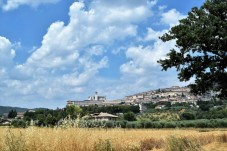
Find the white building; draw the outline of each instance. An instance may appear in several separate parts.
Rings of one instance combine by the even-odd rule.
[[[94,96],[90,96],[89,99],[91,101],[104,101],[102,102],[106,101],[106,96],[98,96],[98,91],[97,93],[96,91]]]
[[[80,101],[70,101],[72,100],[67,101],[67,105],[71,105],[86,106],[94,105],[103,106],[107,106],[118,105],[122,103],[122,100],[108,101],[106,100],[106,96],[99,96],[97,91],[96,93],[95,91],[95,95],[94,96],[90,96],[88,100]]]
[[[91,114],[91,118],[98,121],[103,121],[116,120],[116,119],[118,116],[107,113],[100,112],[102,113],[97,113]]]

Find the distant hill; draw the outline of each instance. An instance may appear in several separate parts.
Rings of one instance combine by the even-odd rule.
[[[24,112],[30,109],[26,108],[15,107],[5,106],[0,106],[0,115],[4,114],[2,113],[7,113],[12,110],[12,109],[17,111],[18,112]]]
[[[26,111],[31,109],[27,108],[22,108],[18,107],[4,106],[0,106],[0,116],[4,114],[2,113],[10,113],[8,112],[12,110],[12,109],[17,111],[18,112],[26,112]],[[36,110],[34,111],[39,110],[45,110],[49,108],[35,108],[30,110]]]

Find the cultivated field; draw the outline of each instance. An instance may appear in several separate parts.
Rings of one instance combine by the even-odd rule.
[[[143,150],[142,151],[148,150],[179,151],[200,151],[198,150],[207,151],[223,151],[227,150],[227,133],[226,129],[218,129],[214,130],[210,129],[190,129],[186,130],[180,129],[163,129],[159,130],[155,129],[148,129],[144,130],[140,129],[137,130],[133,129],[86,129],[72,128],[68,129],[36,128],[32,127],[25,129],[13,129],[0,127],[0,150],[3,151],[71,151],[122,151],[132,150],[135,151]]]

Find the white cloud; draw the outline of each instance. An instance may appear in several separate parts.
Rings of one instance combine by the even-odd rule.
[[[161,37],[165,32],[166,34],[167,30],[160,31],[156,31],[151,28],[146,29],[148,30],[147,34],[144,38],[145,41],[156,40],[160,39],[158,38]]]
[[[175,46],[175,41],[163,42],[157,37],[161,36],[164,32],[165,34],[166,30],[160,31],[155,31],[151,28],[148,28],[147,34],[144,39],[146,41],[153,41],[155,42],[151,45],[145,46],[136,46],[128,48],[125,54],[129,61],[124,64],[120,67],[121,73],[126,74],[141,74],[145,75],[147,74],[146,72],[151,70],[155,68],[157,68],[158,64],[157,61],[161,59],[165,58],[166,53],[168,52],[170,48],[174,48]]]
[[[171,27],[178,24],[180,19],[182,19],[186,17],[187,16],[183,15],[175,9],[172,9],[162,14],[161,22],[165,24],[171,25],[169,26]]]
[[[42,42],[42,46],[34,52],[30,58],[28,59],[27,63],[44,67],[51,68],[57,66],[70,64],[78,58],[80,53],[83,52],[86,47],[90,45],[102,45],[111,44],[115,40],[123,39],[129,36],[136,36],[137,32],[137,27],[130,22],[134,22],[137,20],[142,20],[151,15],[149,8],[145,6],[135,6],[132,8],[128,8],[128,6],[114,7],[106,7],[102,5],[94,3],[91,4],[89,9],[85,10],[84,3],[80,2],[76,2],[71,5],[69,14],[70,16],[70,21],[68,25],[66,25],[62,22],[56,22],[52,24],[49,28],[47,33],[44,37]],[[100,3],[103,1],[99,1]],[[124,12],[126,12],[126,16]]]
[[[60,1],[61,0],[1,0],[0,3],[0,5],[4,11],[7,11],[15,9],[22,5],[28,5],[34,7],[36,7],[42,4],[51,3],[56,3]]]
[[[12,66],[13,62],[13,60],[16,54],[15,55],[15,50],[13,49],[13,45],[7,38],[3,37],[0,36],[0,68],[3,67],[1,68]]]

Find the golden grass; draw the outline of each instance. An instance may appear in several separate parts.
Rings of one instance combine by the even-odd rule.
[[[181,129],[159,129],[161,130],[153,129],[88,129],[76,128],[62,129],[40,128],[32,127],[25,129],[12,129],[0,127],[0,151],[10,151],[14,150],[17,151],[21,150],[32,151],[82,151],[105,150],[113,150],[117,151],[126,150],[146,150],[150,149],[159,150],[167,150],[167,140],[172,136],[179,138],[194,140],[202,146],[203,150],[207,151],[210,149],[215,149],[215,146],[222,147],[227,151],[227,132],[222,130],[214,130],[206,132],[201,132],[196,129],[189,129],[185,130]]]

